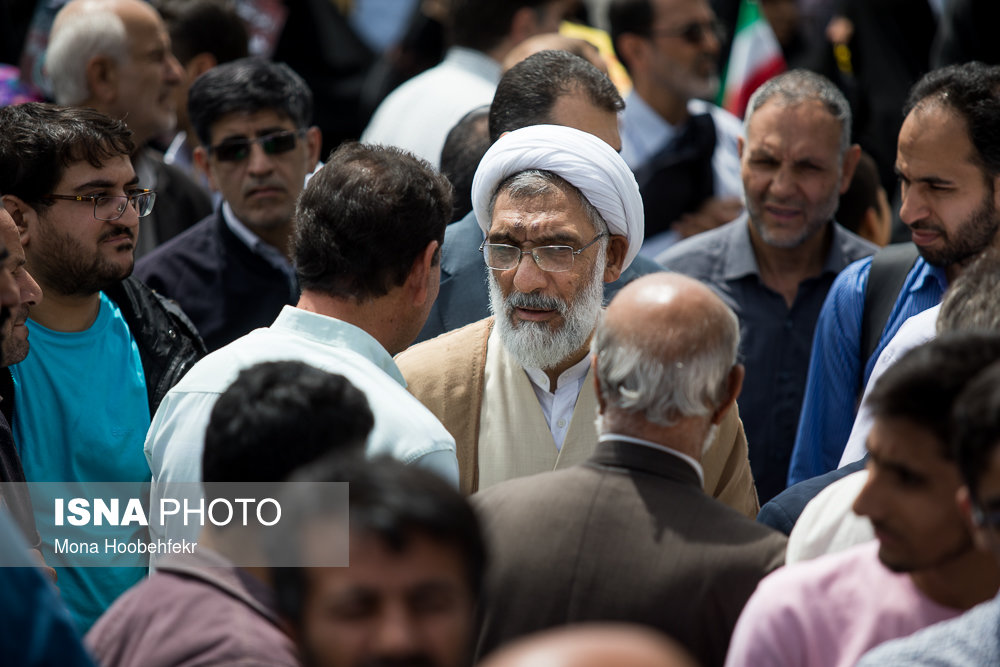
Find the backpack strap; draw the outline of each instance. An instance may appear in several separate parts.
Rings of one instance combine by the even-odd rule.
[[[860,343],[861,360],[858,383],[859,389],[863,390],[864,369],[868,360],[874,352],[908,274],[919,256],[916,246],[911,242],[888,245],[874,254],[871,264],[869,276],[865,291]]]

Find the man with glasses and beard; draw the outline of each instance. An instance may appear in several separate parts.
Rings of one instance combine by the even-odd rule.
[[[213,68],[198,78],[188,93],[188,114],[201,145],[194,150],[194,160],[207,174],[212,187],[221,192],[223,202],[216,212],[138,261],[135,274],[153,289],[178,302],[194,323],[209,350],[214,350],[257,328],[268,326],[285,305],[295,305],[300,291],[290,259],[290,241],[295,203],[308,175],[317,165],[321,144],[320,130],[311,123],[313,96],[305,82],[287,66],[258,59],[242,59]]]
[[[837,468],[849,436],[860,389],[864,388],[880,354],[906,319],[939,303],[945,288],[975,256],[998,241],[1000,188],[1000,67],[970,63],[931,71],[915,84],[904,108],[906,115],[899,135],[896,168],[901,184],[900,219],[910,228],[919,256],[900,283],[870,281],[874,259],[862,259],[844,269],[833,283],[817,321],[805,393],[788,480],[790,485]],[[861,349],[863,326],[871,316],[868,303],[879,291],[898,290],[881,332],[871,351]]]
[[[125,124],[92,109],[32,103],[0,109],[0,189],[3,205],[16,224],[26,259],[25,265],[46,296],[30,308],[27,326],[34,352],[12,369],[15,391],[13,430],[27,478],[33,482],[146,482],[151,475],[141,446],[152,415],[168,390],[204,352],[203,344],[184,313],[131,276],[139,219],[151,212],[156,193],[141,188],[129,157],[135,148]],[[59,573],[60,592],[83,632],[121,592],[145,575],[139,557],[127,554],[115,559],[116,567],[62,569]],[[34,502],[46,561],[54,565],[52,517]]]
[[[441,420],[456,439],[462,490],[470,493],[509,479],[570,466],[585,461],[598,443],[593,420],[597,404],[589,364],[590,340],[601,314],[603,283],[616,280],[637,254],[642,241],[642,204],[632,172],[611,146],[591,134],[565,126],[537,125],[516,130],[500,138],[483,157],[473,183],[473,209],[486,238],[481,248],[488,271],[490,298],[494,316],[412,347],[397,359],[411,391]],[[725,411],[717,437],[707,452],[705,488],[709,494],[752,516],[758,506],[736,408]]]

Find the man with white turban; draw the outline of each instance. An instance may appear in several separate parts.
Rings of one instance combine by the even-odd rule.
[[[627,165],[607,143],[588,133],[565,126],[534,125],[504,135],[487,151],[475,175],[472,196],[474,213],[487,238],[481,249],[487,266],[492,316],[410,348],[396,359],[411,391],[437,416],[456,439],[462,490],[468,493],[517,477],[568,467],[586,460],[598,443],[594,420],[597,405],[589,362],[590,340],[601,315],[603,283],[616,280],[634,259],[643,240],[643,209],[638,187]],[[746,441],[735,407],[727,411],[705,460],[705,491],[750,516],[756,514],[757,500],[747,461]]]

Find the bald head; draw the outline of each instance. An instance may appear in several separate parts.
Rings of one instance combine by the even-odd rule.
[[[733,371],[739,369],[736,391],[743,372],[736,363],[739,340],[739,326],[735,314],[709,289],[698,281],[673,273],[654,273],[639,278],[620,291],[610,304],[596,333],[594,346],[596,372],[603,414],[624,413],[637,420],[663,427],[672,426],[677,420],[690,417],[709,417],[733,399]]]
[[[597,48],[586,40],[570,37],[556,33],[542,33],[528,38],[513,48],[502,61],[502,70],[505,72],[523,60],[534,54],[547,50],[565,51],[582,58],[593,65],[604,74],[608,74],[607,64]]]
[[[536,667],[540,665],[547,667],[603,667],[610,664],[619,667],[697,667],[681,647],[657,632],[637,626],[608,624],[604,625],[579,625],[537,634],[510,644],[482,663],[480,667]]]

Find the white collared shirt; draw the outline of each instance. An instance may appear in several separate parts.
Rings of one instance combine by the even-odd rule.
[[[591,363],[591,358],[589,353],[584,359],[564,371],[557,379],[556,392],[549,392],[550,382],[548,376],[543,370],[536,368],[524,368],[537,397],[557,448],[561,449],[570,424],[576,403]]]
[[[701,483],[702,488],[704,488],[704,474],[702,465],[697,460],[690,456],[679,451],[654,442],[634,437],[616,433],[605,433],[599,436],[599,442],[614,441],[621,441],[653,448],[662,451],[666,452],[686,462],[694,469],[698,476]]]

